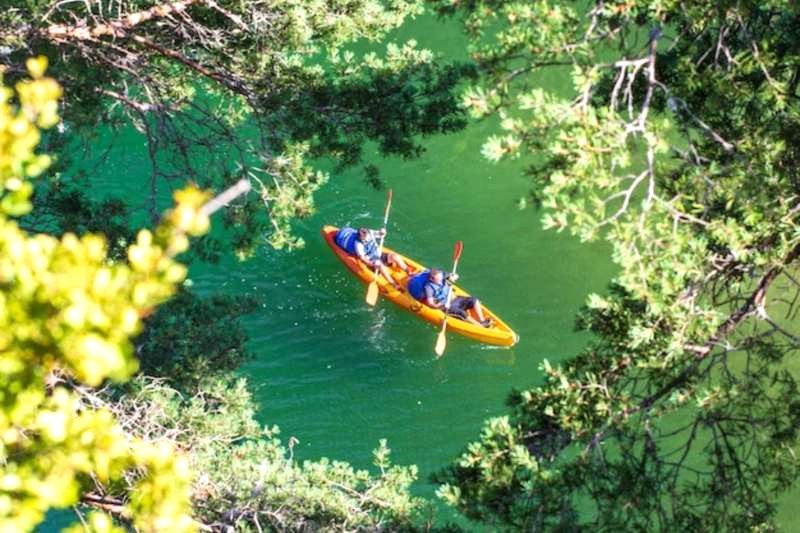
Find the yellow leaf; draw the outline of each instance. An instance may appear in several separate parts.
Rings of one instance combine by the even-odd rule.
[[[30,74],[34,79],[38,79],[42,77],[47,69],[48,63],[48,59],[44,56],[39,56],[35,58],[29,58],[26,62],[26,66]]]

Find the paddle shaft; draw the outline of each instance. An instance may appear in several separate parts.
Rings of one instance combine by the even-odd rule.
[[[381,260],[383,245],[385,237],[389,214],[393,195],[391,189],[389,189],[387,197],[387,203],[384,216],[383,227],[383,234],[381,235],[378,247],[378,257],[377,264],[374,268],[374,272],[373,279],[370,283],[367,290],[366,301],[369,305],[373,306],[377,303],[379,291],[377,282],[381,265]]]
[[[448,289],[448,292],[445,300],[445,304],[443,309],[445,316],[442,328],[442,332],[444,332],[446,328],[449,304],[450,304],[453,292],[453,287],[451,284]],[[457,266],[460,259],[462,248],[463,250],[463,245],[461,241],[457,241],[454,252],[454,262],[452,272],[452,274],[456,274]]]
[[[389,189],[387,197],[387,203],[383,223],[383,235],[381,235],[379,242],[378,250],[379,260],[382,254],[382,250],[386,233],[386,229],[388,222],[389,214],[392,201],[393,193],[392,189]],[[375,272],[375,276],[377,277],[378,269],[376,266]]]
[[[443,306],[444,317],[441,330],[437,337],[435,348],[435,352],[438,358],[443,355],[446,348],[446,334],[445,336],[448,314],[448,310],[453,292],[453,288],[450,285],[445,301],[444,308]],[[457,241],[454,250],[454,261],[452,273],[455,274],[460,256],[463,248],[463,244],[461,241]]]

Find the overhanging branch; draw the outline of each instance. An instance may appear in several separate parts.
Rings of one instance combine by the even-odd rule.
[[[44,29],[43,34],[49,40],[58,41],[75,40],[89,40],[107,36],[124,37],[127,31],[144,22],[157,18],[162,18],[183,11],[200,0],[180,0],[180,1],[159,5],[143,11],[132,13],[104,24],[100,24],[90,28],[85,25],[74,25],[56,24]]]

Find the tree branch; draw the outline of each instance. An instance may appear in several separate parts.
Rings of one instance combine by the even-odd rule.
[[[162,18],[183,11],[200,0],[180,0],[176,2],[158,5],[146,10],[129,14],[113,21],[90,28],[83,25],[73,25],[57,24],[44,29],[43,34],[50,40],[56,41],[73,40],[89,40],[105,36],[124,37],[127,31],[144,22],[157,18]]]

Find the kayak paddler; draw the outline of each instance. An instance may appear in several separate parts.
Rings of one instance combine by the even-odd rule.
[[[386,265],[395,266],[409,273],[413,271],[399,255],[389,252],[379,253],[376,239],[385,235],[386,229],[374,230],[363,227],[356,229],[349,227],[343,227],[337,233],[335,241],[338,246],[359,259],[373,268],[378,268],[385,279],[396,289],[401,290],[402,288],[392,277]]]
[[[455,282],[458,278],[457,274],[445,274],[441,269],[431,268],[410,278],[407,286],[409,294],[418,300],[433,308],[440,309],[444,308],[448,293],[451,289],[447,282]],[[477,298],[473,297],[456,296],[451,298],[447,313],[474,324],[488,328],[492,326],[491,319],[485,318],[480,302]],[[473,319],[469,312],[472,308],[479,319]]]

